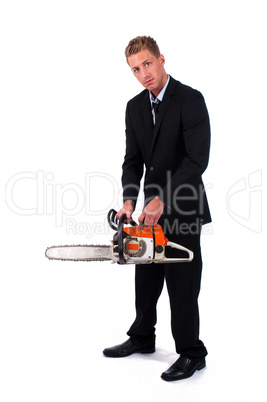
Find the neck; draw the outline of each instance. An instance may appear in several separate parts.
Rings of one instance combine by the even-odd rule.
[[[160,89],[160,90],[152,92],[151,92],[154,98],[156,99],[157,97],[158,96],[165,85],[167,81],[168,77],[168,75],[166,72],[165,74],[162,81],[162,85]]]

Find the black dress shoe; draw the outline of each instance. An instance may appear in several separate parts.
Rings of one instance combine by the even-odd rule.
[[[132,343],[131,339],[128,339],[127,341],[119,345],[112,347],[104,349],[103,354],[107,357],[126,357],[135,353],[142,353],[142,354],[155,352],[155,346],[147,347],[143,347],[137,346]]]
[[[185,356],[181,356],[168,370],[162,373],[161,378],[166,381],[174,381],[191,377],[195,372],[196,370],[200,370],[204,368],[206,364],[205,358],[193,359],[191,359]]]

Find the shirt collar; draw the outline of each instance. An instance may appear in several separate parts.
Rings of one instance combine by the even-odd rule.
[[[158,96],[155,98],[153,94],[151,93],[153,92],[149,92],[150,100],[152,106],[153,101],[154,102],[158,103],[158,101],[162,101],[164,95],[170,79],[170,77],[168,74],[168,78],[164,86]]]

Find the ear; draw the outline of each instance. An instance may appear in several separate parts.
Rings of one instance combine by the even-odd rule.
[[[158,60],[159,60],[162,67],[163,67],[165,63],[165,59],[163,55],[161,53],[158,58]]]

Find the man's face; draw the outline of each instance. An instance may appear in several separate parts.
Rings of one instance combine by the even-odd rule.
[[[161,55],[157,58],[150,52],[146,49],[141,51],[136,54],[129,56],[127,61],[133,73],[140,83],[147,89],[153,93],[156,98],[167,81],[167,75],[164,68],[165,60],[163,55]]]

